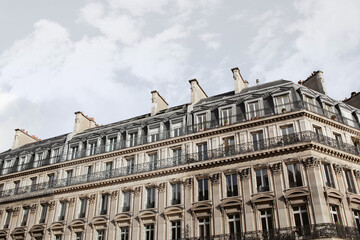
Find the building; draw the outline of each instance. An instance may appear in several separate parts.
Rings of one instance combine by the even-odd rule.
[[[164,239],[317,239],[321,238],[336,239],[344,238],[359,239],[360,215],[360,124],[360,110],[353,106],[359,106],[360,94],[353,93],[351,98],[344,101],[337,101],[327,96],[321,71],[314,72],[309,78],[297,84],[286,80],[280,80],[249,87],[248,82],[243,79],[238,68],[233,68],[235,90],[209,98],[196,80],[190,80],[192,102],[171,108],[156,90],[152,92],[152,106],[151,113],[103,126],[98,126],[93,119],[77,111],[73,132],[42,141],[17,128],[12,148],[0,154],[0,239],[38,239],[67,240],[94,239],[98,240],[127,239],[139,240]]]

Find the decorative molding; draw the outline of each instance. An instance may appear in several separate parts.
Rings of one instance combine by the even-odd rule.
[[[17,216],[19,213],[20,207],[14,207],[13,210],[13,216]]]
[[[215,184],[219,184],[220,180],[219,182],[220,178],[220,173],[216,173],[214,175],[213,173],[210,177],[210,180],[213,185]]]
[[[38,204],[32,204],[30,207],[30,211],[31,213],[35,213],[37,209]]]
[[[307,158],[302,160],[302,162],[307,169],[312,168],[318,167],[320,166],[320,162],[317,158],[313,157],[309,157]]]
[[[333,167],[336,174],[342,174],[343,170],[343,166],[339,164],[333,164]]]
[[[192,178],[188,178],[183,181],[183,186],[186,188],[191,188],[193,183],[193,179]]]
[[[92,194],[91,196],[90,194],[89,200],[90,205],[91,204],[95,203],[96,199],[96,194]]]
[[[357,179],[360,179],[360,170],[354,170],[354,174]]]
[[[164,182],[165,183],[160,183],[158,186],[158,191],[160,192],[164,192],[166,189],[166,183]]]
[[[240,170],[239,174],[240,174],[241,179],[249,179],[250,177],[251,169],[249,168],[244,169]]]
[[[270,171],[271,171],[273,175],[278,175],[282,173],[282,164],[283,163],[280,162],[276,163],[270,166]]]
[[[3,212],[3,210],[0,210],[0,216],[2,216]]]
[[[54,210],[55,208],[55,201],[51,201],[49,204],[49,208],[50,210]]]
[[[118,191],[112,191],[110,197],[111,195],[111,199],[113,200],[116,200],[118,197]]]
[[[140,196],[142,188],[140,185],[138,188],[137,186],[134,190],[134,196]]]
[[[71,198],[69,200],[69,206],[72,207],[75,205],[75,197]]]

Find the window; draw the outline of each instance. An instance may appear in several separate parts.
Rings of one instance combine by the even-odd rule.
[[[4,228],[5,229],[9,228],[10,223],[11,219],[11,214],[12,214],[11,210],[7,210],[9,211],[6,211],[6,219],[4,225],[3,229]]]
[[[181,148],[177,148],[179,149],[174,149],[172,150],[173,158],[173,164],[174,166],[178,165],[181,161]]]
[[[27,226],[27,222],[29,214],[29,207],[24,207],[23,210],[23,216],[21,224],[21,226]]]
[[[133,146],[137,145],[137,139],[138,135],[137,132],[133,132],[135,133],[129,133],[129,147],[133,147]]]
[[[208,183],[208,179],[206,178],[204,179],[198,179],[198,201],[200,201],[209,200],[209,196]]]
[[[65,174],[66,172],[66,181],[67,185],[70,185],[71,183],[72,178],[73,174],[73,170],[66,170]]]
[[[55,234],[55,240],[62,240],[62,235],[61,234],[57,234],[56,236]]]
[[[65,220],[67,206],[67,202],[63,201],[64,202],[60,202],[60,207],[58,220],[61,221]]]
[[[105,165],[105,169],[106,173],[105,174],[107,178],[111,178],[112,176],[113,162],[106,162]]]
[[[266,209],[268,210],[260,210],[260,215],[262,227],[263,233],[265,234],[268,232],[266,231],[271,231],[273,228],[272,214],[272,210],[270,209]]]
[[[205,130],[207,128],[206,123],[206,114],[199,114],[201,115],[197,115],[197,130]]]
[[[129,191],[125,192],[123,192],[123,201],[122,212],[126,212],[130,211],[131,197],[131,192]]]
[[[132,158],[126,159],[126,166],[127,174],[133,174],[135,169],[135,161],[133,157]]]
[[[57,163],[59,159],[60,155],[60,149],[58,148],[54,149],[52,151],[52,158],[51,162],[53,163]]]
[[[150,142],[154,142],[159,140],[159,127],[155,128],[149,128],[148,135],[148,141]]]
[[[157,163],[158,158],[157,153],[150,153],[152,154],[148,154],[149,160],[149,170],[157,169],[158,167],[158,161]]]
[[[253,119],[251,120],[258,118],[256,117],[261,117],[260,106],[259,101],[255,101],[255,102],[248,103],[248,112],[249,110],[248,115],[249,119]]]
[[[229,227],[229,234],[230,232],[231,236],[235,236],[235,239],[237,239],[236,237],[237,235],[240,239],[241,228],[240,221],[240,214],[231,214],[233,215],[228,215]]]
[[[155,187],[151,187],[146,189],[147,193],[146,206],[146,208],[155,208]]]
[[[346,182],[347,191],[349,192],[356,193],[354,180],[353,179],[352,173],[350,169],[344,169],[344,171]]]
[[[90,181],[92,172],[92,167],[90,164],[89,166],[85,166],[84,169],[84,174],[88,176],[86,176],[88,181],[89,179]]]
[[[19,160],[18,168],[18,172],[19,171],[26,169],[27,159],[28,159],[27,156],[21,156]]]
[[[14,163],[14,159],[8,159],[10,160],[5,160],[3,170],[3,174],[6,174],[10,172],[11,167],[13,167]]]
[[[324,105],[324,111],[326,116],[330,118],[332,115],[335,115],[333,110],[333,106],[328,104],[324,104],[323,107]]]
[[[41,214],[40,218],[39,223],[45,223],[47,214],[48,206],[47,204],[43,204],[42,206],[41,204]]]
[[[237,178],[237,174],[232,174],[230,175],[226,175],[226,181],[227,193],[227,197],[238,196],[238,187]]]
[[[341,224],[341,221],[339,215],[339,210],[338,206],[332,205],[330,205],[330,213],[332,221],[335,224]]]
[[[148,224],[150,225],[145,225],[145,240],[152,240],[156,239],[154,237],[154,225],[152,224]]]
[[[109,141],[108,147],[108,151],[114,151],[116,149],[117,137],[111,137],[113,138],[109,138],[108,143]]]
[[[42,166],[43,164],[44,153],[42,151],[41,153],[37,153],[36,158],[38,163],[37,166]]]
[[[2,197],[4,189],[4,184],[0,184],[0,197]]]
[[[203,218],[199,219],[199,236],[202,240],[203,239],[210,236],[210,219],[208,218]]]
[[[253,146],[253,147],[255,151],[260,150],[265,148],[264,143],[264,139],[263,132],[261,131],[253,133],[252,132]]]
[[[53,173],[51,174],[46,175],[48,176],[48,184],[50,188],[53,186],[55,177]]]
[[[99,230],[97,230],[97,240],[105,240],[105,230],[103,229]]]
[[[226,108],[221,111],[222,117],[221,125],[227,125],[232,124],[232,109],[230,108]]]
[[[172,190],[171,199],[171,205],[173,205],[180,204],[181,202],[181,183],[173,183],[175,184],[171,184],[171,192]]]
[[[289,96],[290,95],[287,94],[283,95],[275,97],[276,105],[276,111],[278,114],[281,113],[287,112],[291,111],[291,107],[289,103],[290,103]]]
[[[313,102],[313,98],[308,96],[304,95],[304,99],[308,110],[309,110],[314,112],[315,111],[315,107]]]
[[[176,240],[181,239],[181,222],[179,221],[172,221],[171,224],[171,238],[172,240]]]
[[[14,181],[14,194],[18,194],[19,192],[20,185],[20,181]]]
[[[301,167],[300,163],[294,163],[292,164],[288,164],[287,167],[288,172],[289,186],[292,187],[296,187],[303,186],[301,174]]]
[[[129,227],[121,227],[120,230],[120,240],[129,240]]]
[[[70,152],[71,156],[70,154],[70,161],[72,159],[76,159],[78,154],[78,146],[73,146],[75,147],[71,147],[71,152],[70,150],[71,154]]]
[[[198,158],[200,161],[208,159],[207,152],[207,143],[202,143],[197,145],[198,151]]]
[[[260,192],[264,192],[269,191],[269,184],[268,175],[268,171],[265,167],[265,169],[259,169],[255,171],[256,175],[257,191]]]
[[[77,217],[81,218],[85,218],[86,214],[87,204],[87,198],[81,198],[80,201],[80,207],[79,216]]]
[[[83,232],[76,232],[75,235],[75,240],[83,240]]]
[[[31,191],[35,191],[37,186],[37,177],[32,177],[31,179],[30,177],[31,183]]]
[[[108,207],[109,195],[107,194],[103,194],[101,195],[100,204],[100,215],[107,215],[108,213]]]
[[[321,127],[315,126],[313,126],[313,127],[315,134],[316,137],[318,141],[321,141],[323,138],[322,130]]]
[[[303,206],[293,206],[293,211],[295,222],[296,227],[300,227],[309,226],[309,221],[308,214],[306,206],[302,205]]]
[[[328,187],[335,188],[334,179],[333,181],[333,176],[330,164],[328,164],[324,163],[323,165],[322,163],[322,169],[324,181],[326,186]]]
[[[336,133],[334,133],[334,135],[337,147],[340,148],[341,148],[343,144],[341,135]]]
[[[228,137],[223,139],[224,145],[224,149],[226,157],[227,156],[233,155],[235,152],[235,142],[234,137]]]
[[[93,142],[89,144],[89,153],[90,157],[91,155],[95,155],[96,153],[97,146],[97,142]]]
[[[292,125],[288,125],[290,126],[281,127],[282,135],[283,137],[294,134],[294,129]]]
[[[177,137],[183,135],[182,128],[182,118],[179,123],[178,121],[177,123],[177,121],[171,124],[172,132],[171,131],[172,137]]]
[[[360,228],[360,211],[358,210],[353,210],[353,214],[355,223],[355,225],[359,230]]]

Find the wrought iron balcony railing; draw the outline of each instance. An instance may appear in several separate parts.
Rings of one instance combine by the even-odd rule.
[[[311,131],[306,131],[285,136],[286,141],[284,141],[284,136],[278,137],[264,139],[264,140],[233,145],[232,151],[228,151],[228,147],[222,147],[206,151],[187,154],[178,157],[176,162],[173,158],[157,159],[155,169],[154,164],[149,162],[133,165],[131,173],[129,173],[129,168],[126,166],[110,170],[81,175],[70,178],[66,178],[54,180],[51,182],[47,182],[36,184],[0,191],[0,198],[40,191],[45,191],[47,194],[52,189],[81,184],[129,175],[147,172],[157,169],[161,169],[214,159],[215,159],[258,151],[280,147],[305,142],[309,142],[313,141],[356,155],[360,155],[359,149],[353,145],[343,143],[339,145],[336,140],[325,136],[319,135]]]
[[[8,167],[2,167],[2,174],[7,174],[28,169],[44,166],[61,162],[109,152],[153,142],[159,141],[171,138],[208,130],[239,123],[253,120],[294,111],[305,109],[332,119],[356,128],[360,129],[359,123],[351,119],[346,118],[334,112],[331,112],[315,105],[300,101],[297,101],[279,106],[263,108],[255,111],[249,111],[244,114],[233,115],[225,118],[219,118],[212,120],[172,129],[164,131],[159,131],[159,133],[146,136],[141,136],[134,139],[118,141],[116,144],[112,143],[95,147],[91,151],[89,149],[73,152],[69,150],[67,154],[61,154],[57,156],[51,157],[50,156],[41,160],[20,165],[16,165]],[[254,147],[257,149],[263,149],[260,141],[259,145]]]

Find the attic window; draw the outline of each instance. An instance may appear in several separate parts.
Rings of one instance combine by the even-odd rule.
[[[290,95],[286,94],[284,95],[283,95],[275,97],[276,109],[276,113],[281,114],[279,113],[289,112],[291,110],[289,96]]]
[[[258,100],[256,101],[254,101],[247,104],[248,106],[248,115],[249,119],[254,119],[258,117],[261,117],[260,105],[260,101]]]

